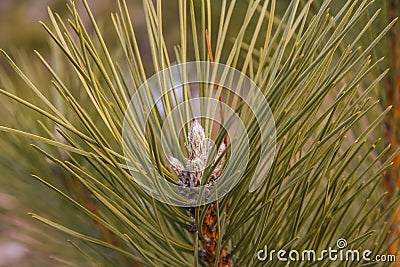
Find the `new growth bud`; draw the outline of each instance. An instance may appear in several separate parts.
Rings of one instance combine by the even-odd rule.
[[[171,156],[167,157],[171,168],[179,178],[179,184],[188,187],[195,187],[200,186],[203,176],[204,170],[207,166],[208,156],[209,158],[210,147],[203,128],[196,118],[192,120],[192,121],[188,136],[188,143],[187,147],[189,155],[187,162],[186,167],[177,159]],[[213,182],[220,176],[223,165],[225,161],[225,156],[218,163],[211,175],[209,183]],[[225,150],[225,144],[221,144],[213,161],[214,165]]]

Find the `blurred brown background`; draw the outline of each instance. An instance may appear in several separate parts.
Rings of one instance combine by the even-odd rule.
[[[36,49],[45,54],[50,51],[49,40],[50,38],[38,21],[48,22],[47,6],[62,15],[68,12],[66,5],[67,1],[61,0],[0,0],[0,47],[8,52],[18,54],[25,51],[28,56],[33,56],[32,50]],[[400,133],[399,128],[400,108],[399,104],[400,88],[400,41],[399,22],[386,38],[381,42],[379,51],[375,51],[375,58],[386,56],[386,63],[391,69],[386,81],[382,83],[382,91],[378,94],[383,100],[381,106],[394,105],[393,112],[387,117],[386,134],[387,141],[392,143],[393,150],[400,145]],[[29,266],[33,262],[42,266],[49,264],[49,255],[45,255],[38,251],[31,251],[20,243],[8,240],[15,239],[23,240],[30,238],[22,233],[10,232],[4,221],[0,221],[0,266]],[[143,52],[142,56],[145,62],[151,62],[150,54],[146,45],[146,28],[141,6],[142,0],[127,0],[138,38],[139,46]],[[110,17],[110,13],[116,11],[116,5],[114,0],[89,1],[91,8],[107,36],[107,31],[113,31],[113,26]],[[7,188],[0,188],[0,215],[4,212],[10,214],[9,221],[25,229],[31,227],[12,215],[14,209],[20,209],[17,196],[7,195]],[[377,25],[384,25],[399,14],[399,0],[377,0],[374,6],[383,10]],[[166,42],[171,46],[167,47],[172,51],[173,45],[179,41],[179,29],[173,25],[176,21],[171,22],[166,18],[164,29]],[[400,182],[399,172],[400,160],[398,156],[392,173],[388,173],[386,190],[390,192],[394,187],[399,186]],[[165,17],[177,17],[177,0],[172,0],[163,1],[166,12]],[[278,0],[278,15],[282,12],[288,0],[282,1]],[[341,5],[344,0],[334,1],[333,5]],[[238,5],[246,5],[246,1],[238,0]],[[80,1],[76,1],[78,8],[83,11]],[[0,57],[0,65],[4,65],[4,59]],[[213,1],[213,5],[218,5],[220,1]],[[318,3],[323,1],[314,1]]]

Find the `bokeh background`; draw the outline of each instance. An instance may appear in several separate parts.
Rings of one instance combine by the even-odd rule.
[[[25,246],[26,242],[34,242],[35,238],[44,233],[37,233],[33,225],[37,223],[26,214],[34,208],[39,209],[52,204],[48,202],[51,196],[40,184],[29,181],[31,173],[36,170],[22,159],[20,163],[12,163],[2,160],[0,164],[0,175],[8,179],[0,179],[0,266],[54,266],[54,262],[41,246]],[[47,7],[63,15],[67,12],[66,1],[58,0],[0,0],[0,47],[12,55],[18,60],[29,62],[34,56],[33,50],[39,50],[42,54],[50,56],[54,50],[50,43],[50,38],[38,21],[49,22]],[[375,92],[382,100],[381,104],[382,108],[390,105],[394,107],[381,128],[385,135],[385,143],[391,142],[393,151],[400,145],[400,138],[400,27],[398,22],[374,52],[373,57],[378,58],[382,56],[386,57],[384,62],[377,71],[382,71],[386,66],[391,68],[385,81],[381,83],[380,91]],[[142,0],[129,0],[128,4],[138,37],[139,44],[144,62],[151,67],[151,60],[149,49],[146,45],[146,30],[144,16],[142,12]],[[116,10],[115,0],[89,0],[90,5],[105,34],[112,33],[113,27],[110,17],[110,13]],[[400,4],[399,0],[377,0],[374,4],[375,9],[382,8],[382,13],[374,29],[375,33],[379,33],[383,26],[400,14]],[[400,184],[399,170],[400,160],[398,156],[391,171],[386,174],[384,190],[389,192],[389,198]],[[172,52],[173,46],[179,39],[179,29],[176,25],[177,20],[167,19],[163,22],[166,42],[171,45],[167,48]],[[14,77],[4,58],[0,57],[0,87],[7,82],[19,83],[20,81]],[[168,0],[163,2],[166,18],[175,18],[177,13],[177,1]],[[42,202],[42,206],[30,207],[31,200],[24,198],[24,190],[37,190],[37,198],[34,203]],[[288,0],[279,0],[277,8],[278,17],[285,10]],[[47,228],[47,238],[57,238],[58,234]],[[334,1],[332,8],[335,13],[335,6],[341,6],[344,0]],[[3,118],[0,113],[0,125],[5,120],[18,120],[18,115],[14,118]],[[317,10],[320,0],[314,2],[313,8]],[[13,168],[21,168],[13,174],[9,170]],[[239,0],[238,5],[246,5],[246,1]],[[17,144],[24,148],[24,143],[18,140]],[[368,37],[361,41],[368,45]],[[81,2],[77,1],[77,5],[82,11]],[[218,6],[220,1],[212,1],[214,5]],[[0,154],[5,152],[5,148],[1,148]],[[27,187],[22,189],[21,182]],[[62,209],[62,202],[57,204]],[[371,32],[371,36],[377,35]],[[72,249],[70,246],[64,249]]]

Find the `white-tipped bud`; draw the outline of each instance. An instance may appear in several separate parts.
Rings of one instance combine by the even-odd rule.
[[[204,130],[197,119],[193,119],[188,136],[188,146],[189,158],[185,167],[178,159],[171,156],[167,157],[172,170],[175,172],[179,179],[179,184],[188,187],[196,187],[200,186],[207,163],[209,155],[210,144],[209,140],[205,138]],[[225,155],[218,163],[218,164],[213,171],[211,177],[210,182],[212,182],[219,178],[223,166],[225,162]],[[226,147],[224,143],[222,143],[219,148],[214,159],[213,164],[215,164],[217,160],[222,154]]]
[[[192,160],[198,158],[203,158],[203,156],[206,152],[205,135],[203,127],[200,124],[197,119],[193,119],[188,136],[188,144],[189,160]]]

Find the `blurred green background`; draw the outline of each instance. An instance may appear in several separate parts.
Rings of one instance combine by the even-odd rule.
[[[52,49],[49,42],[50,38],[38,21],[48,22],[47,6],[61,14],[67,14],[66,1],[54,0],[0,0],[0,47],[8,52],[16,58],[29,62],[34,55],[33,50],[38,50],[45,55],[51,55]],[[32,240],[37,234],[30,224],[34,221],[28,216],[20,216],[30,211],[29,200],[16,193],[18,188],[11,179],[6,183],[0,183],[0,216],[4,217],[0,221],[0,266],[33,266],[43,266],[51,262],[48,255],[40,248],[36,250],[25,246],[24,243]],[[394,105],[393,111],[388,117],[382,128],[385,133],[386,143],[392,142],[394,150],[400,143],[399,121],[400,69],[400,40],[399,23],[397,23],[390,33],[380,44],[378,49],[374,51],[374,58],[386,56],[385,64],[380,65],[380,72],[388,65],[391,70],[385,82],[381,84],[382,90],[376,93],[382,100],[382,107],[389,105]],[[128,2],[139,44],[144,62],[151,65],[151,59],[146,40],[146,28],[140,0],[132,0]],[[170,53],[179,39],[179,29],[176,25],[177,19],[167,19],[177,17],[177,1],[168,0],[163,2],[165,11],[164,34]],[[110,13],[116,10],[115,1],[111,0],[92,1],[89,3],[105,34],[114,34],[110,17]],[[377,0],[372,9],[382,8],[382,13],[375,25],[377,31],[370,36],[375,36],[390,20],[399,15],[399,0]],[[43,196],[44,191],[48,199],[51,195],[35,182],[29,182],[31,172],[35,172],[28,160],[17,164],[22,169],[15,172],[26,178],[14,177],[21,180],[28,188],[33,184],[38,191],[37,198],[43,198],[43,207],[50,205]],[[4,84],[4,75],[9,81],[19,83],[12,75],[9,67],[5,63],[5,59],[0,57],[0,87]],[[398,165],[395,164],[392,173],[388,173],[386,190],[390,192],[400,181]],[[11,165],[0,161],[0,175],[12,177]],[[289,0],[278,0],[277,15],[282,14]],[[240,6],[247,6],[247,1],[238,0],[238,14],[245,11]],[[341,6],[344,0],[333,2],[332,12],[336,13],[335,8]],[[314,3],[313,9],[318,10],[319,0]],[[54,233],[50,229],[46,234],[50,237]],[[220,6],[220,1],[213,1],[213,5]],[[362,42],[367,46],[369,39],[365,38]],[[18,120],[18,115],[14,118],[6,118],[6,120]],[[17,141],[21,148],[27,144]],[[82,10],[81,3],[77,0],[77,6]],[[56,238],[58,233],[53,236],[51,237]],[[16,232],[18,228],[23,230]],[[216,17],[215,22],[220,18]]]

